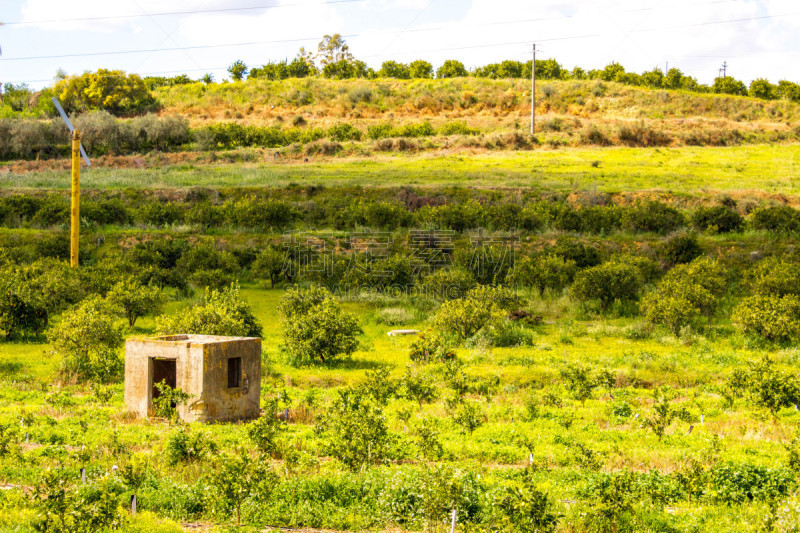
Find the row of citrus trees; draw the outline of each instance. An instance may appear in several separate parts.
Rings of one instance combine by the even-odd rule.
[[[651,326],[662,326],[675,335],[707,328],[716,322],[720,309],[731,309],[731,321],[743,334],[772,343],[792,343],[800,339],[800,265],[780,258],[764,259],[744,271],[731,270],[715,259],[688,256],[663,275],[659,263],[641,256],[613,255],[603,261],[592,247],[572,242],[551,250],[509,261],[510,253],[498,247],[456,254],[452,265],[433,266],[401,255],[375,261],[366,256],[341,256],[335,263],[319,257],[302,268],[285,253],[271,247],[252,258],[249,275],[271,283],[318,283],[321,307],[307,319],[303,313],[285,312],[295,325],[288,334],[298,336],[285,352],[295,364],[308,364],[309,354],[326,361],[355,352],[360,328],[355,321],[346,317],[330,297],[329,289],[354,297],[375,292],[442,303],[430,324],[444,335],[422,339],[420,360],[429,358],[431,353],[449,353],[452,338],[461,343],[480,335],[491,345],[507,346],[531,343],[532,335],[506,317],[518,310],[524,318],[527,305],[518,294],[560,295],[564,290],[589,313],[634,316],[640,313]],[[191,286],[220,286],[206,295],[203,305],[191,307],[183,314],[158,318],[160,331],[196,331],[211,334],[261,335],[260,329],[234,289],[222,287],[235,275],[224,270],[224,264],[208,264],[214,260],[236,264],[234,255],[207,247],[182,248],[150,243],[138,245],[128,256],[106,255],[101,262],[76,270],[55,260],[38,260],[25,265],[5,257],[0,276],[0,328],[8,338],[41,335],[45,331],[64,356],[66,374],[106,381],[120,375],[121,365],[118,353],[126,327],[133,327],[140,316],[158,313],[164,301],[164,288],[172,287],[188,294]],[[65,313],[56,330],[49,328],[52,316]],[[342,343],[325,347],[335,339]]]
[[[498,197],[474,199],[436,195],[420,196],[414,191],[399,192],[397,200],[354,198],[350,195],[334,193],[290,201],[276,198],[264,198],[241,193],[213,198],[209,191],[198,191],[195,198],[182,202],[157,199],[88,197],[81,205],[81,216],[90,225],[135,226],[157,228],[191,225],[206,229],[243,229],[264,232],[277,232],[304,229],[317,232],[323,230],[372,230],[425,229],[448,230],[463,233],[471,230],[510,231],[533,233],[550,230],[584,234],[606,235],[617,232],[666,235],[684,228],[713,234],[736,233],[751,230],[787,235],[800,233],[800,211],[786,205],[749,205],[745,216],[735,203],[701,206],[690,210],[655,201],[638,202],[631,205],[601,205],[577,207],[563,201],[532,198],[525,200]],[[14,195],[0,197],[0,224],[9,227],[33,227],[46,228],[67,224],[70,206],[67,195]]]

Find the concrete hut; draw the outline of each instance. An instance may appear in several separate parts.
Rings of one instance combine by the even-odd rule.
[[[260,413],[261,339],[197,335],[174,335],[165,337],[132,339],[126,342],[125,353],[125,403],[130,411],[143,418],[151,416],[153,412],[152,400],[160,395],[154,384],[164,381],[171,387],[181,389],[190,396],[185,404],[178,406],[178,413],[181,419],[188,422],[232,421],[258,417]]]

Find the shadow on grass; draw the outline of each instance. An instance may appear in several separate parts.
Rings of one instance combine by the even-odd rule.
[[[41,344],[47,343],[47,337],[44,333],[37,335],[30,334],[26,335],[16,335],[10,338],[6,337],[4,334],[0,334],[0,346],[5,345],[18,345]]]
[[[395,365],[378,361],[357,360],[351,359],[349,360],[334,361],[324,365],[328,368],[335,369],[360,370],[374,370],[387,367],[391,367]]]
[[[393,364],[377,361],[372,361],[357,359],[342,359],[314,365],[307,365],[308,368],[314,367],[331,370],[374,370],[387,367],[393,367]]]
[[[0,363],[0,376],[10,376],[19,374],[24,367],[23,363],[11,361],[4,361]]]

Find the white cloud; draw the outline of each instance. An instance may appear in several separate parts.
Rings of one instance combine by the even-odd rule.
[[[461,59],[469,68],[504,59],[527,60],[530,55],[530,42],[537,41],[541,57],[554,57],[567,67],[601,68],[613,59],[638,72],[668,63],[710,83],[724,59],[728,61],[730,74],[746,81],[758,77],[800,79],[800,68],[792,59],[800,54],[800,8],[795,0],[366,0],[352,3],[326,3],[322,0],[273,0],[278,7],[271,9],[115,19],[98,22],[63,22],[75,17],[101,17],[248,7],[267,0],[80,0],[70,3],[59,0],[26,0],[21,9],[24,21],[58,20],[62,22],[10,27],[28,31],[25,37],[42,36],[37,54],[61,53],[60,45],[47,40],[51,32],[60,31],[58,43],[69,41],[70,52],[184,47],[300,39],[304,41],[143,54],[77,59],[65,65],[71,69],[95,68],[98,63],[140,72],[214,69],[219,80],[225,73],[221,67],[240,57],[250,64],[293,57],[301,45],[313,49],[323,34],[338,32],[346,35],[354,54],[376,68],[386,59],[410,61],[421,57],[437,65],[449,58]],[[5,65],[21,72],[16,79],[38,79],[64,65],[60,60],[24,65],[12,62]],[[25,41],[9,42],[9,50],[25,50]],[[737,22],[713,24],[733,19],[753,19]]]
[[[428,32],[406,31],[402,26],[390,30],[365,32],[354,41],[355,52],[366,50],[372,62],[378,63],[392,56],[407,60],[423,56],[438,64],[448,57],[457,57],[471,67],[507,58],[524,60],[530,56],[530,42],[536,40],[542,57],[553,57],[569,67],[599,68],[614,60],[619,61],[630,70],[642,71],[657,67],[664,68],[667,62],[707,82],[712,80],[720,64],[727,59],[733,73],[746,80],[765,75],[776,78],[789,67],[785,61],[780,65],[780,51],[800,51],[795,35],[800,16],[716,24],[714,22],[744,19],[796,10],[791,0],[733,0],[724,2],[708,0],[682,0],[644,4],[639,0],[544,0],[533,2],[510,0],[473,0],[470,11],[460,20],[434,26],[437,30]],[[512,43],[502,46],[485,46],[499,43]]]

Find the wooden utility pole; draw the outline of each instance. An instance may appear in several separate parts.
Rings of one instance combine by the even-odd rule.
[[[531,106],[531,135],[535,134],[535,115],[536,99],[535,95],[536,87],[536,68],[535,64],[536,58],[536,45],[534,42],[533,47],[532,74],[532,83]]]
[[[72,267],[75,268],[79,266],[79,243],[80,221],[80,161],[81,155],[80,150],[81,146],[80,139],[80,134],[78,130],[74,130],[72,138],[72,180],[71,203],[71,238],[70,261]]]

